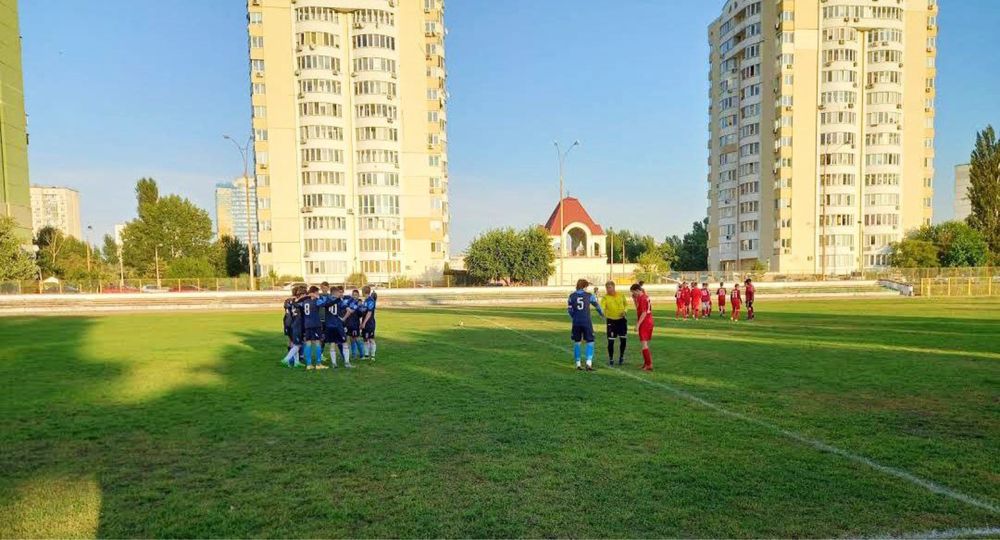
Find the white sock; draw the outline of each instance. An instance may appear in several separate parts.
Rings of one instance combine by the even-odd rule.
[[[369,350],[369,356],[373,358],[375,357],[376,349],[376,342],[373,340],[370,341]]]
[[[586,361],[586,365],[589,367],[592,367],[592,358],[588,358]]]
[[[579,359],[578,358],[575,362],[576,367],[580,367],[581,365],[581,363]]]
[[[297,359],[298,355],[299,347],[298,345],[293,345],[289,350],[286,356],[283,360],[286,363],[293,359]]]
[[[345,366],[351,366],[350,359],[350,348],[349,344],[345,342],[345,343],[341,344],[341,351],[345,362]]]
[[[337,367],[337,348],[331,344],[329,348],[330,359],[332,367]]]

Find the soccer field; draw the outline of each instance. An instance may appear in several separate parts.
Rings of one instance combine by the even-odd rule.
[[[307,371],[278,366],[284,351],[280,308],[270,312],[215,312],[0,319],[0,537],[346,537],[622,537],[873,536],[926,534],[930,531],[988,535],[1000,520],[1000,301],[979,299],[782,301],[759,299],[757,321],[735,324],[719,319],[675,322],[661,301],[653,345],[655,372],[642,373],[638,342],[632,336],[628,361],[622,369],[606,368],[602,324],[598,328],[596,373],[573,370],[566,313],[559,306],[448,308],[379,311],[379,358],[352,370]]]

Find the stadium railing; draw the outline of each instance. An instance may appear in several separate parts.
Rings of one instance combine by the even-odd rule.
[[[926,297],[983,297],[1000,296],[1000,276],[965,277],[948,277],[944,276],[921,278],[919,284],[919,295]]]

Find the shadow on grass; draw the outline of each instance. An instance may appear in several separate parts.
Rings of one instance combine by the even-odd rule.
[[[87,339],[101,320],[88,318],[5,319],[0,325],[4,344],[0,376],[9,385],[1,404],[0,536],[201,537],[411,536],[415,537],[616,536],[779,536],[842,533],[844,516],[816,513],[796,505],[817,486],[742,491],[724,471],[704,470],[707,479],[673,461],[638,475],[636,458],[608,459],[624,449],[650,460],[668,460],[658,429],[671,422],[673,436],[683,435],[689,404],[665,403],[662,396],[637,394],[635,384],[594,384],[614,376],[610,370],[587,375],[575,372],[567,355],[481,322],[426,330],[409,328],[379,339],[383,359],[353,369],[310,372],[279,367],[283,337],[273,332],[243,331],[214,357],[200,363],[180,356],[164,360],[143,354],[142,337],[130,336],[132,358],[108,358],[92,352]],[[721,396],[748,388],[746,367],[692,350],[693,366],[672,363],[669,351],[684,339],[667,334],[655,345],[664,359],[661,380]],[[761,361],[750,373],[758,384],[749,397],[799,382],[807,389],[830,374],[821,370],[805,376],[766,369],[765,358],[791,356],[797,348],[748,343],[740,353]],[[159,368],[142,372],[147,379],[165,378],[180,369],[212,384],[171,384],[167,390],[143,393],[143,399],[115,400],[102,389],[144,385],[133,376],[136,363]],[[529,335],[548,343],[569,346],[565,329],[550,316],[527,318]],[[764,499],[795,519],[783,523],[747,504],[766,491]],[[960,522],[947,504],[926,511],[934,524]],[[612,509],[598,516],[577,513],[582,493],[588,505]],[[732,444],[742,457],[748,449],[722,436],[722,443],[702,441],[708,462],[714,444]],[[634,410],[615,411],[611,422],[593,423],[626,402]],[[762,470],[757,480],[748,462],[744,474],[763,484],[772,470]],[[760,401],[766,412],[780,411],[785,402]],[[633,344],[630,369],[635,369],[637,349]],[[730,504],[745,511],[719,512]],[[794,363],[777,362],[779,368],[794,369]],[[874,518],[858,526],[882,525]]]

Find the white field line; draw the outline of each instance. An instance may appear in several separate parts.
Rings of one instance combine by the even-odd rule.
[[[996,537],[1000,536],[1000,527],[983,527],[981,528],[959,528],[943,530],[934,530],[908,534],[901,536],[887,536],[873,537],[877,540],[902,539],[928,539],[932,540],[962,538],[981,538]]]
[[[650,380],[624,370],[611,370],[612,372],[667,391],[676,396],[695,403],[725,416],[753,424],[820,451],[836,455],[923,488],[933,493],[942,495],[1000,516],[1000,508],[988,501],[978,499],[929,480],[917,476],[906,471],[882,464],[868,458],[786,429],[766,421],[730,410],[692,394],[663,383]],[[479,319],[561,352],[566,352],[563,347],[482,316],[472,315]]]

